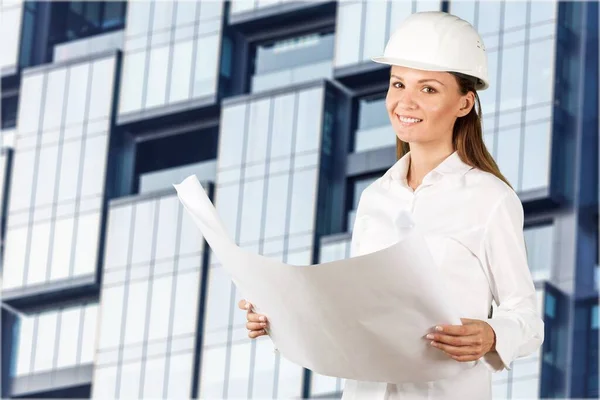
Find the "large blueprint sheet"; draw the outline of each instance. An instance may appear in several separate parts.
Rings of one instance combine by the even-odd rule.
[[[372,253],[343,260],[308,266],[294,266],[248,251],[237,246],[225,230],[216,210],[196,177],[192,175],[175,187],[180,200],[239,290],[255,305],[257,311],[267,316],[270,322],[270,338],[283,356],[297,364],[321,374],[357,380],[394,383],[428,381],[451,377],[473,366],[473,362],[459,363],[431,346],[424,336],[437,324],[461,324],[460,317],[446,295],[443,285],[437,277],[436,267],[423,237],[416,233],[388,248]]]

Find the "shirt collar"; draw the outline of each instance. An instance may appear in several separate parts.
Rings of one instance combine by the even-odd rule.
[[[424,177],[423,182],[430,179],[435,179],[450,175],[461,176],[474,167],[463,162],[460,158],[457,151],[455,151],[450,155]],[[383,176],[384,179],[398,181],[403,184],[407,185],[406,177],[410,163],[410,150],[385,172]]]

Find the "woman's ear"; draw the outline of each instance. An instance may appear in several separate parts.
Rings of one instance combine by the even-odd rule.
[[[458,112],[457,117],[462,117],[468,115],[473,107],[475,103],[475,97],[473,92],[469,91],[466,95],[462,96],[461,95],[460,104],[460,108]]]

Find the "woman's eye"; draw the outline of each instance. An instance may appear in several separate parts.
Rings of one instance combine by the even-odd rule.
[[[403,85],[399,82],[395,82],[394,84],[393,82],[393,87],[398,88],[399,88]]]
[[[427,93],[435,93],[436,91],[436,90],[430,87],[425,87],[423,90]]]

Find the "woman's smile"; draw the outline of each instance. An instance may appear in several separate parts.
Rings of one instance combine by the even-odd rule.
[[[398,120],[402,127],[409,127],[417,124],[423,121],[420,119],[414,117],[396,114]]]

